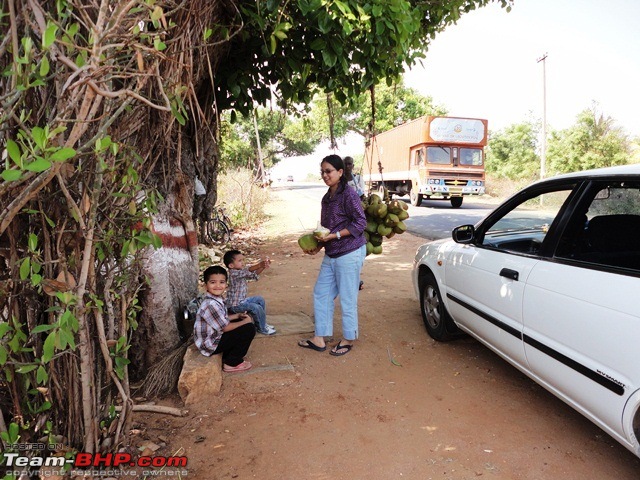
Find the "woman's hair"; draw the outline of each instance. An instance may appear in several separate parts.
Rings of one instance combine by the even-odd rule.
[[[347,179],[345,175],[344,176],[345,168],[344,163],[341,157],[335,154],[326,156],[322,159],[321,163],[328,163],[332,165],[336,170],[343,170],[343,174],[340,178],[340,184],[341,188],[345,188],[347,185]]]

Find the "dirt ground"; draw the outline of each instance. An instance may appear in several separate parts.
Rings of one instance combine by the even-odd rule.
[[[444,344],[433,341],[425,331],[410,276],[414,251],[424,240],[407,233],[385,241],[383,255],[367,257],[362,276],[365,283],[359,302],[360,338],[351,352],[341,358],[300,348],[295,344],[303,335],[257,336],[247,357],[257,368],[242,374],[225,374],[220,395],[190,409],[184,418],[142,413],[136,417],[137,441],[150,440],[162,446],[154,455],[187,455],[188,479],[254,479],[269,480],[346,478],[376,480],[401,478],[412,479],[573,480],[596,479],[630,480],[640,478],[640,461],[606,434],[474,340],[467,338]],[[272,216],[254,237],[261,239],[249,259],[269,255],[273,262],[249,292],[265,296],[269,314],[300,312],[312,315],[312,292],[322,255],[305,256],[295,242],[302,232],[315,226],[320,206],[291,189],[274,190],[268,210]],[[338,307],[332,344],[341,339]],[[179,397],[173,396],[158,403],[180,406]]]

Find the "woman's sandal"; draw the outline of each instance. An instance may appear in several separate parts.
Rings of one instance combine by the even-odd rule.
[[[307,339],[305,340],[301,340],[298,342],[298,346],[320,352],[324,352],[326,350],[326,346],[322,347],[319,346],[315,344],[311,341],[311,340]]]
[[[337,345],[330,350],[330,354],[334,356],[342,356],[348,353],[351,349],[353,345],[343,345],[339,342]],[[340,350],[345,350],[341,352],[340,351]]]

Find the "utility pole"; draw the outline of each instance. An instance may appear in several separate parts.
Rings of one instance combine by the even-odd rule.
[[[543,70],[543,112],[542,135],[541,161],[540,168],[540,177],[541,179],[545,178],[546,172],[546,148],[547,134],[546,130],[547,126],[546,113],[546,59],[548,55],[546,52],[544,55],[537,59],[537,63],[542,62]]]

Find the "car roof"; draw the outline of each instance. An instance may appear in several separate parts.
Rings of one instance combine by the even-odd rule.
[[[576,179],[588,177],[591,178],[615,176],[640,176],[640,164],[632,164],[628,165],[625,165],[593,169],[574,172],[559,175],[540,180],[536,183],[566,179],[571,179],[576,178]]]

